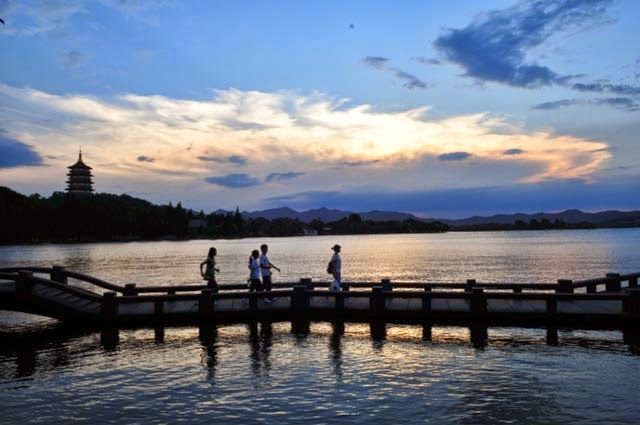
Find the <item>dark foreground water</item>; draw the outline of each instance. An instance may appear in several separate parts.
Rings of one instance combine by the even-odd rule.
[[[280,423],[541,423],[638,423],[640,408],[637,403],[640,360],[623,341],[622,332],[560,331],[558,346],[546,345],[546,330],[506,328],[489,329],[488,346],[475,349],[469,342],[468,328],[433,328],[431,341],[423,341],[421,326],[389,325],[385,335],[371,335],[369,324],[345,324],[343,335],[330,324],[310,324],[309,333],[292,333],[290,323],[226,325],[218,328],[184,328],[121,330],[117,335],[107,332],[49,332],[4,339],[0,353],[0,401],[3,423],[113,422],[118,423]]]
[[[132,330],[71,330],[49,320],[0,312],[0,423],[225,423],[236,424],[259,423],[565,423],[640,423],[638,335],[630,332],[560,330],[557,335],[544,329],[490,328],[486,340],[472,344],[469,328],[433,327],[431,340],[424,340],[421,326],[349,324],[314,323],[293,329],[291,323],[240,324],[206,328],[184,327]],[[640,229],[584,231],[470,233],[466,234],[296,238],[266,239],[272,249],[271,259],[284,270],[273,279],[291,281],[307,275],[321,281],[333,242],[343,244],[344,276],[349,280],[375,280],[385,276],[398,280],[459,281],[472,277],[482,281],[552,282],[559,278],[589,278],[612,272],[640,271]],[[21,246],[0,247],[0,266],[59,264],[118,283],[159,284],[198,283],[197,267],[210,245],[218,246],[221,284],[244,281],[248,252],[264,240],[248,239],[232,241],[153,242],[145,243]]]

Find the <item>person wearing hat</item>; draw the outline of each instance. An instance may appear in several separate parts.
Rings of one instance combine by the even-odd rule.
[[[341,288],[341,259],[340,255],[341,249],[341,245],[336,244],[331,248],[334,252],[330,262],[328,271],[333,275],[334,280],[330,287],[330,290],[335,291],[339,291]]]

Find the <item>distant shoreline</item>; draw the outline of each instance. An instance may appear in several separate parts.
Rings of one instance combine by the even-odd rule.
[[[144,239],[140,238],[128,238],[105,240],[90,239],[74,240],[53,240],[0,242],[0,246],[27,245],[43,245],[47,244],[58,245],[62,245],[66,244],[71,245],[89,244],[141,242],[181,242],[200,241],[237,240],[259,238],[310,238],[335,236],[333,237],[349,236],[404,235],[434,234],[455,233],[477,233],[500,232],[520,232],[547,231],[551,232],[558,231],[617,229],[634,229],[639,227],[634,226],[620,227],[622,226],[602,227],[575,227],[561,228],[539,229],[492,229],[488,228],[480,229],[463,229],[451,228],[446,232],[400,233],[367,233],[335,234],[305,235],[246,235],[234,237],[203,237],[173,238],[169,237]]]

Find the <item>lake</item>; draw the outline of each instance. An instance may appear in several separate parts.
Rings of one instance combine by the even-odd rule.
[[[312,323],[308,331],[293,330],[290,323],[237,324],[214,327],[169,327],[165,329],[123,329],[114,335],[104,331],[71,329],[51,320],[0,311],[0,423],[112,422],[137,423],[357,423],[637,423],[640,412],[635,395],[640,377],[639,349],[619,331],[559,330],[558,345],[547,345],[545,329],[489,328],[488,346],[474,347],[469,341],[469,328],[434,326],[431,341],[423,341],[421,326],[388,324],[384,336],[372,333],[369,324]],[[269,243],[271,260],[283,270],[273,281],[298,281],[302,276],[328,282],[325,270],[334,243],[342,244],[343,274],[346,281],[376,281],[384,277],[399,281],[462,282],[470,277],[482,282],[554,282],[560,278],[579,279],[603,276],[607,272],[634,272],[640,270],[640,229],[602,229],[592,230],[457,233],[414,235],[334,236],[203,241],[0,246],[0,266],[62,266],[120,284],[157,285],[201,283],[198,267],[210,246],[217,246],[220,284],[245,282],[249,252],[261,243]]]

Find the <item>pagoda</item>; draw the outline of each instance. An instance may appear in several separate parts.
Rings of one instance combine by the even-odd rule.
[[[87,195],[93,193],[93,189],[92,172],[91,174],[92,167],[85,164],[82,160],[82,154],[80,149],[78,161],[74,164],[67,167],[69,170],[67,184],[67,192],[73,195]]]

